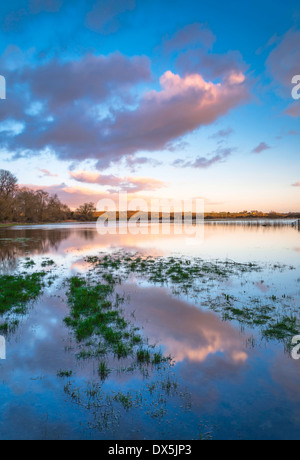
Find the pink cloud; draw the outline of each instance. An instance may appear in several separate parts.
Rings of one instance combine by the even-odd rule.
[[[135,177],[129,177],[123,178],[117,177],[113,175],[103,175],[99,173],[95,172],[85,171],[80,171],[72,172],[72,171],[68,174],[74,179],[79,182],[102,185],[103,186],[110,186],[115,188],[110,189],[110,193],[117,193],[118,191],[131,193],[135,193],[143,191],[154,191],[163,187],[167,184],[163,182],[153,178]]]
[[[94,184],[116,186],[120,185],[122,181],[123,180],[113,175],[103,175],[99,173],[95,172],[83,171],[70,171],[69,173],[71,177],[72,178],[79,182]]]
[[[44,176],[53,177],[58,177],[58,174],[51,173],[51,172],[46,169],[40,169],[40,172],[42,172]]]
[[[271,149],[271,147],[264,142],[261,142],[259,145],[252,150],[252,153],[258,154],[263,152],[264,151]]]
[[[240,74],[238,79],[239,83],[228,80],[222,83],[215,84],[211,82],[206,82],[201,75],[197,74],[181,77],[169,71],[160,78],[161,91],[152,91],[145,94],[136,110],[116,112],[114,123],[107,123],[107,131],[104,140],[104,152],[111,152],[115,155],[130,155],[140,150],[154,151],[170,147],[175,140],[198,128],[212,123],[235,107],[247,101],[249,96],[247,86],[245,82],[245,77]],[[99,166],[101,167],[102,161],[100,159]]]
[[[15,152],[15,157],[37,153],[46,148],[53,150],[60,159],[80,161],[88,158],[98,160],[97,168],[101,169],[125,157],[132,158],[137,152],[144,151],[152,152],[172,148],[183,136],[203,126],[210,125],[233,109],[249,100],[249,88],[244,74],[240,71],[233,70],[227,73],[223,80],[217,83],[207,80],[199,73],[181,76],[170,71],[165,72],[160,79],[161,90],[155,91],[148,91],[135,102],[135,108],[130,104],[131,90],[140,82],[148,81],[151,77],[149,62],[147,58],[126,58],[118,53],[107,57],[87,55],[79,61],[63,64],[54,60],[36,69],[26,69],[22,74],[11,75],[15,84],[27,81],[30,88],[32,102],[42,102],[40,112],[32,115],[25,112],[28,107],[28,95],[16,102],[16,96],[6,105],[0,106],[0,118],[6,118],[9,113],[16,113],[25,122],[25,129],[17,136],[2,136],[1,145]],[[107,103],[107,114],[100,119],[98,104],[103,102]],[[113,104],[117,96],[122,103]]]
[[[119,191],[115,189],[104,191],[98,191],[82,186],[69,186],[64,183],[56,184],[49,186],[43,186],[31,184],[21,185],[21,187],[27,187],[33,190],[38,190],[42,189],[52,195],[56,194],[62,202],[66,204],[73,209],[85,202],[92,202],[96,204],[99,200],[106,199],[114,200],[118,205],[119,201]],[[134,186],[127,190],[122,190],[128,192],[128,197],[129,203],[136,198],[137,187],[140,187],[141,191],[154,191],[151,187],[151,179],[142,178],[141,182],[139,178],[135,178],[135,182]],[[152,198],[145,195],[139,195],[139,197],[147,202]],[[147,184],[150,184],[149,188],[147,188]]]
[[[300,117],[300,102],[296,102],[292,104],[285,110],[285,113],[292,117],[296,118]]]

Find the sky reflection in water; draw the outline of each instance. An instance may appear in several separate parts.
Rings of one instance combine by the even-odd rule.
[[[0,256],[2,273],[23,271],[22,264],[27,256],[38,264],[46,257],[51,257],[56,263],[53,273],[59,276],[31,308],[19,327],[7,340],[7,361],[0,361],[1,389],[0,439],[90,438],[127,439],[154,438],[196,439],[206,430],[212,431],[214,438],[300,438],[300,361],[293,361],[280,342],[262,340],[259,331],[241,327],[236,321],[226,322],[205,305],[206,291],[196,298],[191,294],[175,296],[167,286],[152,285],[144,280],[133,277],[116,289],[127,298],[124,306],[127,316],[134,310],[137,323],[152,343],[158,343],[166,354],[171,354],[176,363],[170,374],[178,383],[178,391],[166,399],[167,414],[158,419],[148,414],[152,399],[146,391],[147,381],[141,375],[113,372],[103,385],[104,391],[140,391],[146,396],[140,407],[127,411],[117,408],[118,422],[111,424],[108,429],[94,428],[95,420],[92,411],[73,403],[64,391],[65,381],[57,377],[58,369],[72,369],[74,373],[73,384],[82,387],[89,381],[99,382],[95,361],[77,361],[75,354],[76,345],[62,320],[69,312],[60,279],[78,273],[85,273],[89,266],[84,260],[86,256],[123,249],[127,251],[161,256],[180,255],[185,257],[198,256],[204,259],[231,259],[235,261],[293,265],[297,270],[274,271],[267,268],[262,272],[247,274],[246,281],[236,276],[221,283],[208,286],[210,296],[226,292],[245,300],[252,296],[290,295],[295,306],[299,305],[300,288],[299,277],[299,233],[296,227],[287,226],[269,227],[242,225],[205,225],[204,242],[187,244],[186,238],[174,235],[168,236],[98,235],[93,224],[4,229],[0,231]],[[155,371],[151,379],[162,379],[163,375]]]

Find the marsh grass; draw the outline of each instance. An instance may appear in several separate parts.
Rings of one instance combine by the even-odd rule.
[[[115,302],[113,302],[115,283],[111,276],[106,276],[105,280],[110,282],[106,284],[98,284],[92,285],[85,279],[78,277],[74,277],[69,280],[69,285],[68,300],[71,307],[70,315],[64,319],[66,325],[72,328],[76,338],[79,343],[85,342],[87,348],[80,351],[78,357],[82,359],[105,355],[111,353],[118,359],[126,358],[130,356],[134,356],[135,348],[141,344],[142,340],[141,335],[137,333],[136,328],[124,317],[120,308],[122,298],[117,295]]]
[[[46,259],[42,261],[41,266],[42,267],[48,267],[56,265],[54,264],[56,263],[52,260],[50,259]]]
[[[3,318],[5,314],[5,319],[0,324],[0,333],[5,334],[10,334],[15,332],[19,324],[19,320],[14,316],[19,315],[24,315],[27,311],[27,304],[38,297],[44,286],[44,273],[37,273],[30,275],[6,275],[0,276],[0,314]]]
[[[17,275],[13,276],[7,275],[0,276],[0,314],[6,313],[14,307],[19,307],[18,313],[23,312],[23,309],[26,303],[38,297],[44,285],[43,280],[45,273],[35,273],[30,275]]]
[[[61,370],[57,372],[57,376],[61,378],[69,378],[73,375],[73,371],[67,370]]]
[[[101,379],[101,380],[105,380],[108,376],[110,374],[110,370],[105,361],[101,361],[98,368],[98,373]]]
[[[204,291],[206,297],[201,304],[220,314],[224,321],[236,321],[245,326],[259,329],[263,338],[284,341],[288,341],[294,335],[299,333],[300,327],[287,305],[282,312],[282,302],[286,295],[280,298],[274,294],[267,298],[268,305],[263,305],[261,299],[252,298],[248,303],[242,303],[230,294],[225,293],[212,299],[209,291],[213,284],[221,283],[234,276],[240,277],[249,273],[260,273],[266,268],[272,271],[294,270],[296,267],[279,264],[275,264],[265,267],[252,262],[246,263],[239,263],[228,259],[224,260],[206,261],[200,258],[156,257],[146,257],[139,254],[131,254],[119,252],[113,254],[97,257],[90,257],[86,259],[100,275],[105,270],[105,278],[110,279],[117,275],[125,278],[133,274],[154,284],[166,285],[172,289],[173,294],[177,295],[186,294],[196,297]],[[138,362],[148,362],[143,356],[143,351],[139,351]],[[156,361],[160,361],[157,356]]]
[[[125,253],[123,254],[118,253],[99,257],[87,257],[86,261],[104,273],[103,277],[108,280],[113,278],[113,273],[120,276],[129,275],[133,273],[143,276],[147,280],[156,284],[167,284],[172,283],[179,286],[183,289],[192,287],[195,281],[213,279],[226,279],[230,277],[228,276],[262,270],[260,266],[253,263],[243,264],[228,260],[222,261],[215,261],[209,262],[199,258],[193,258],[189,259],[170,257],[166,258],[160,257],[143,257],[138,254],[133,255]],[[111,269],[111,273],[106,272]]]
[[[70,315],[64,320],[73,331],[81,349],[77,359],[98,359],[98,375],[102,382],[100,386],[94,383],[87,389],[76,387],[70,382],[65,388],[74,403],[93,410],[96,418],[95,425],[98,429],[110,428],[117,424],[122,413],[116,406],[126,412],[140,409],[145,417],[149,416],[161,423],[166,416],[168,408],[167,399],[184,395],[184,410],[191,410],[192,402],[189,394],[179,391],[177,382],[171,377],[172,358],[164,356],[156,347],[149,345],[148,340],[138,333],[134,323],[135,317],[132,313],[130,321],[125,317],[121,309],[124,298],[114,294],[117,284],[133,276],[154,284],[165,285],[176,295],[186,294],[197,297],[201,294],[201,307],[210,309],[217,313],[226,321],[237,321],[243,331],[245,326],[258,330],[265,340],[274,340],[286,343],[299,331],[296,317],[282,300],[288,297],[272,295],[240,299],[223,290],[227,280],[235,276],[244,287],[248,281],[247,276],[241,276],[250,273],[258,273],[264,269],[255,263],[242,264],[231,261],[205,261],[199,258],[185,259],[178,258],[146,257],[119,253],[97,257],[90,257],[86,259],[92,266],[87,278],[75,277],[69,281],[69,293]],[[131,372],[140,371],[146,384],[142,390],[125,393],[120,390],[116,393],[102,389],[104,382],[114,370],[118,372]],[[125,359],[119,368],[115,370],[111,363],[111,357],[118,360]],[[256,344],[256,339],[252,335],[246,346],[254,348]],[[210,439],[211,432],[203,430],[200,439]],[[277,265],[268,268],[281,271],[289,267]],[[164,376],[159,383],[153,381],[153,376]]]
[[[284,316],[271,324],[263,331],[263,335],[268,339],[272,339],[283,340],[288,337],[292,337],[299,334],[299,324],[295,316],[287,317],[289,316]]]

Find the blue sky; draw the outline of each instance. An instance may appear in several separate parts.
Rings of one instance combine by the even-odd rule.
[[[0,168],[12,171],[18,178],[21,185],[45,189],[58,195],[73,208],[84,201],[93,201],[125,191],[132,197],[204,198],[207,211],[269,210],[288,211],[299,210],[300,174],[299,169],[300,102],[292,99],[291,76],[300,75],[300,8],[298,0],[272,2],[267,0],[242,2],[235,1],[149,0],[14,0],[0,5],[1,61],[0,72],[7,80],[7,99],[0,101]]]

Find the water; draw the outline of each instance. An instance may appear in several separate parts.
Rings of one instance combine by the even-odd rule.
[[[203,239],[194,240],[183,235],[133,235],[98,235],[94,224],[75,224],[17,227],[0,230],[0,245],[1,273],[31,272],[41,269],[41,263],[50,257],[55,263],[54,267],[44,268],[53,279],[52,283],[30,307],[16,331],[6,337],[7,359],[0,361],[0,439],[197,439],[201,438],[228,439],[300,439],[300,361],[292,359],[286,341],[264,338],[261,325],[250,326],[234,318],[224,318],[224,307],[228,295],[234,297],[239,306],[269,305],[273,302],[276,308],[272,314],[299,314],[300,282],[299,262],[300,254],[300,241],[297,224],[279,223],[205,224]],[[262,270],[230,276],[227,280],[212,280],[202,285],[201,290],[190,289],[176,293],[172,284],[153,283],[143,276],[134,274],[116,288],[120,295],[125,295],[124,312],[129,318],[134,310],[134,321],[147,337],[175,360],[174,366],[150,369],[148,376],[136,371],[121,371],[128,363],[116,360],[109,361],[113,371],[103,383],[97,373],[97,359],[77,360],[78,344],[62,320],[69,314],[63,280],[78,273],[84,275],[92,268],[84,258],[100,254],[113,254],[119,250],[158,257],[175,256],[185,258],[199,257],[209,261],[217,260],[259,264]],[[86,393],[94,384],[101,394],[97,404],[88,398]],[[114,398],[120,391],[131,398],[128,405]],[[57,377],[58,370],[73,370],[72,378]],[[35,267],[23,269],[28,257],[35,262]]]

